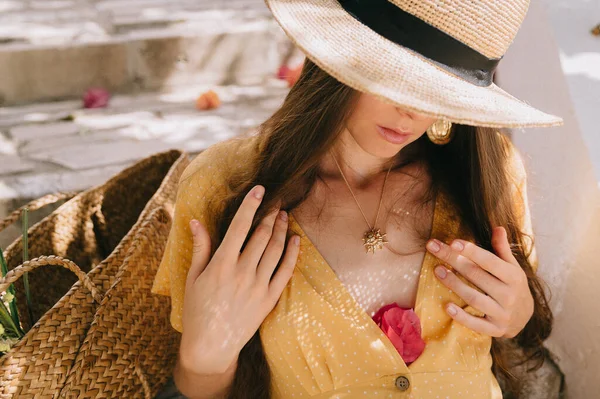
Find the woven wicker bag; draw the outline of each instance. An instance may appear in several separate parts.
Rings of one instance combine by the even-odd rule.
[[[0,398],[152,398],[169,378],[175,363],[180,336],[169,324],[170,301],[168,297],[152,295],[150,291],[168,236],[179,178],[189,161],[185,153],[174,150],[151,156],[124,170],[100,186],[75,194],[49,195],[26,205],[33,210],[62,199],[69,200],[28,230],[30,260],[22,264],[22,239],[15,240],[4,253],[10,272],[0,282],[0,292],[5,291],[11,282],[15,283],[19,313],[24,326],[30,326],[21,276],[28,271],[34,318],[39,319],[23,338],[0,359]],[[24,206],[0,223],[0,230],[19,218]]]

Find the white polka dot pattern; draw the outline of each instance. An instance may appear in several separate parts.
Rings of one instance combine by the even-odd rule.
[[[453,321],[444,310],[445,303],[454,302],[473,315],[482,315],[441,284],[433,274],[433,269],[439,262],[428,252],[423,260],[415,310],[422,322],[422,335],[426,343],[425,352],[407,367],[389,340],[350,294],[290,214],[290,229],[301,236],[301,249],[294,273],[277,304],[260,327],[261,338],[272,375],[271,391],[274,399],[303,397],[322,398],[502,398],[500,388],[491,370],[491,337],[477,333]],[[241,159],[249,159],[239,152],[254,146],[239,147],[240,140],[231,140],[211,147],[196,158],[182,176],[175,208],[175,216],[165,252],[152,291],[172,298],[171,323],[176,330],[182,331],[181,319],[186,276],[191,258],[192,242],[188,224],[192,217],[205,222],[208,212],[216,212],[216,207],[210,204],[210,196],[227,187],[225,174]],[[448,243],[455,237],[468,238],[471,234],[461,222],[447,197],[442,193],[436,200],[432,236]],[[527,202],[524,165],[515,149],[510,166],[517,169],[513,174],[518,194],[515,198],[520,207],[521,222],[531,231]],[[408,379],[408,388],[403,391],[396,386],[396,379],[403,376]]]
[[[227,188],[227,183],[226,175],[236,166],[240,166],[236,160],[237,152],[244,150],[246,145],[253,145],[253,141],[242,138],[235,138],[215,144],[198,155],[184,171],[180,179],[174,213],[173,222],[167,242],[164,254],[152,287],[152,293],[171,296],[172,309],[170,318],[172,326],[179,332],[183,331],[182,320],[184,293],[186,279],[191,263],[193,244],[189,223],[194,218],[204,224],[214,241],[216,237],[213,215],[218,214],[220,204],[210,201],[216,196],[221,197]]]

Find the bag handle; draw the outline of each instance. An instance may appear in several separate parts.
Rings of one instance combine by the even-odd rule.
[[[103,297],[99,293],[94,283],[90,279],[87,274],[82,271],[75,263],[65,258],[53,255],[50,256],[43,256],[27,261],[11,270],[2,278],[0,278],[0,292],[6,291],[10,285],[12,283],[19,279],[23,274],[39,267],[48,265],[61,266],[74,272],[82,283],[85,288],[90,292],[94,300],[99,305]]]
[[[74,197],[82,191],[77,191],[75,192],[67,192],[51,193],[34,200],[12,212],[8,217],[0,221],[0,231],[11,225],[19,219],[25,208],[29,208],[29,210],[37,210],[47,205],[55,203],[63,199],[69,200]]]

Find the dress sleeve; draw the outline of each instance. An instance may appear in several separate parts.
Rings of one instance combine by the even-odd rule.
[[[171,296],[171,306],[170,323],[176,331],[183,332],[182,322],[183,304],[187,273],[190,269],[193,249],[193,240],[189,224],[191,220],[195,218],[206,226],[213,240],[215,227],[210,213],[215,212],[215,208],[211,203],[211,199],[217,194],[221,179],[217,177],[217,172],[211,150],[207,149],[193,160],[184,171],[178,185],[173,220],[161,262],[154,280],[151,292],[159,295]]]
[[[510,161],[509,163],[510,173],[513,179],[513,198],[519,226],[522,232],[526,234],[523,238],[525,249],[525,254],[529,253],[529,261],[531,264],[534,272],[537,272],[538,266],[538,261],[537,252],[533,241],[534,233],[533,235],[532,219],[528,200],[527,185],[527,172],[521,155],[514,145],[509,140]]]

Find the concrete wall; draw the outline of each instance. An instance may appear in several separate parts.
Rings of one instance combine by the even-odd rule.
[[[540,262],[539,274],[549,285],[552,295],[551,304],[555,318],[555,327],[547,345],[559,358],[559,365],[566,376],[568,398],[596,398],[600,389],[600,341],[597,336],[600,329],[600,257],[597,252],[600,241],[600,195],[591,155],[600,162],[600,152],[593,148],[600,140],[595,127],[585,119],[593,113],[598,114],[600,90],[590,104],[580,101],[584,94],[570,86],[561,67],[561,55],[569,53],[576,58],[577,46],[560,51],[554,36],[565,32],[555,28],[549,20],[543,3],[533,0],[526,21],[498,70],[498,84],[510,93],[545,111],[562,116],[565,120],[565,126],[555,128],[515,129],[511,132],[514,141],[524,157],[529,177],[529,199]],[[588,26],[570,24],[570,29],[579,30],[581,35],[589,34]]]
[[[575,112],[580,125],[583,136],[595,168],[596,178],[600,182],[600,119],[598,113],[600,106],[600,36],[593,36],[590,32],[592,28],[600,23],[600,0],[543,0],[549,23],[555,33],[555,40],[557,44],[563,70],[565,74]]]

